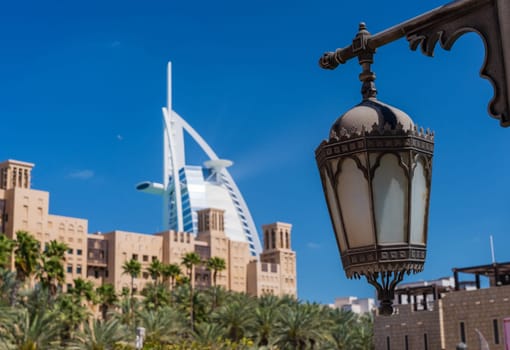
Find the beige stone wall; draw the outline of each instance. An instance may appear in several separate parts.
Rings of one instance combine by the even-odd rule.
[[[437,300],[432,303],[433,310],[414,311],[413,305],[397,305],[395,314],[389,317],[377,316],[374,325],[375,350],[387,350],[387,338],[389,338],[391,350],[405,350],[405,336],[408,340],[408,349],[424,349],[424,335],[427,334],[429,350],[439,349],[444,350],[455,349],[456,345],[461,342],[461,323],[463,323],[465,342],[469,348],[478,349],[479,343],[479,337],[476,329],[480,331],[488,343],[491,350],[504,350],[503,319],[510,317],[510,286],[502,286],[468,291],[457,291],[443,294],[442,299]]]
[[[228,289],[237,292],[246,293],[247,289],[247,265],[251,258],[249,248],[249,244],[246,242],[233,241],[229,240],[229,254],[227,262],[229,268],[227,272],[230,276],[230,284]]]
[[[15,232],[22,230],[27,231],[34,235],[36,239],[42,242],[46,240],[50,240],[50,236],[54,231],[54,227],[48,224],[48,208],[49,194],[46,192],[22,188],[15,188],[5,191],[6,207],[6,232],[11,238],[15,238]]]
[[[195,243],[195,238],[193,234],[189,233],[170,231],[166,231],[155,234],[159,236],[163,237],[163,254],[162,258],[164,263],[171,263],[180,265],[183,257],[186,253],[194,251]]]
[[[476,349],[478,345],[478,338],[475,328],[481,332],[488,342],[491,350],[504,350],[503,319],[510,317],[510,286],[495,287],[468,291],[459,291],[446,294],[442,300],[443,306],[444,331],[445,337],[445,348],[450,349],[460,342],[460,322],[464,323],[466,342],[469,349]],[[495,322],[498,330],[499,340],[499,344],[496,344],[495,334],[494,330]]]
[[[246,269],[247,271],[246,292],[248,294],[252,296],[257,296],[259,291],[258,290],[258,282],[257,284],[258,276],[258,271],[259,269],[257,265],[260,262],[256,260],[251,260],[247,265]]]
[[[103,235],[108,242],[108,277],[105,279],[107,283],[113,284],[116,290],[120,291],[124,287],[131,288],[131,275],[124,274],[122,266],[127,261],[134,259],[140,262],[142,266],[142,275],[134,280],[134,289],[139,293],[148,282],[152,282],[152,278],[146,270],[153,259],[163,260],[163,237],[158,235],[148,235],[137,233],[122,231],[112,231]]]
[[[79,278],[85,279],[87,274],[87,236],[88,224],[87,220],[69,217],[53,215],[48,215],[47,228],[43,242],[43,246],[48,240],[55,240],[66,243],[69,249],[66,254],[64,266],[66,273],[65,283],[66,291],[68,286],[73,285],[74,279]]]
[[[429,310],[414,311],[413,305],[399,305],[395,306],[395,314],[391,316],[376,316],[374,323],[374,332],[375,350],[388,350],[387,343],[389,342],[391,350],[418,350],[425,349],[425,341],[429,350],[436,350],[443,349],[442,345],[443,341],[441,337],[440,326],[441,321],[438,300],[431,305],[433,309]],[[407,338],[408,347],[406,349],[406,336]]]
[[[280,265],[253,260],[248,265],[248,282],[247,293],[258,297],[266,294],[283,295],[281,288],[281,276]]]

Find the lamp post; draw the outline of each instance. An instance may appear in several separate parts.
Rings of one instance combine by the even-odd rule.
[[[139,350],[143,349],[144,342],[146,330],[144,327],[136,327],[136,331],[135,346],[137,350]]]
[[[443,49],[450,50],[457,39],[467,32],[475,32],[481,37],[485,45],[485,59],[480,74],[483,78],[489,79],[494,88],[494,96],[489,105],[488,111],[491,116],[500,120],[501,126],[510,127],[510,2],[506,0],[457,0],[387,29],[379,33],[355,38],[351,45],[324,54],[319,61],[321,67],[327,69],[335,69],[338,65],[346,63],[350,59],[355,57],[359,58],[368,53],[374,53],[378,47],[382,46],[406,36],[411,49],[416,50],[419,46],[425,55],[432,56],[436,45],[438,41]]]
[[[362,102],[342,115],[331,127],[329,139],[322,142],[316,150],[316,158],[344,269],[348,278],[359,278],[363,276],[376,288],[380,305],[379,314],[391,316],[395,287],[403,278],[405,273],[414,273],[422,271],[426,253],[427,224],[430,193],[434,136],[432,132],[419,129],[405,112],[379,101],[376,96],[375,75],[370,68],[374,54],[368,52],[359,58],[363,70],[359,77],[362,82]],[[362,23],[355,40],[362,39],[370,34]]]
[[[392,315],[395,286],[403,280],[404,275],[422,271],[426,254],[427,228],[430,193],[434,134],[418,128],[407,114],[378,100],[375,85],[375,75],[370,69],[377,48],[405,36],[413,50],[420,46],[424,54],[431,56],[438,41],[444,49],[449,50],[457,39],[464,33],[472,31],[478,33],[485,43],[485,62],[480,72],[481,76],[490,80],[496,93],[489,104],[489,114],[500,121],[501,126],[510,127],[510,0],[458,0],[373,35],[367,31],[365,24],[361,23],[357,34],[350,45],[324,54],[318,62],[322,68],[333,69],[356,56],[363,70],[359,77],[362,83],[362,102],[342,115],[332,126],[328,140],[323,141],[316,150],[316,158],[331,219],[345,272],[348,278],[359,278],[363,276],[376,288],[380,304],[379,313],[383,315]]]

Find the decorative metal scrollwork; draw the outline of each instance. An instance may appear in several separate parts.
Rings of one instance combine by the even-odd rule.
[[[354,57],[360,56],[367,50],[374,52],[376,48],[384,45],[405,36],[409,42],[411,50],[416,50],[419,46],[425,55],[432,56],[437,42],[444,50],[450,50],[457,39],[467,32],[474,32],[480,35],[485,45],[485,60],[480,72],[480,76],[490,81],[494,89],[494,96],[489,103],[488,111],[491,116],[500,120],[501,126],[510,127],[510,0],[457,0],[371,36],[366,38],[362,50],[354,43],[344,48],[325,53],[318,62],[323,69],[334,69],[339,65]],[[358,35],[355,40],[360,40]]]

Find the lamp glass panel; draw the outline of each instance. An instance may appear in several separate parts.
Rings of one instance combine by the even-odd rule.
[[[350,248],[360,247],[375,244],[375,237],[370,202],[370,196],[369,185],[363,171],[359,169],[356,162],[350,158],[346,158],[341,165],[341,172],[338,178],[338,185],[337,189],[339,197],[347,235]]]
[[[425,222],[428,194],[424,165],[422,160],[418,160],[412,175],[411,204],[411,215],[410,238],[410,243],[419,244],[425,244]]]
[[[400,167],[398,159],[394,154],[386,154],[381,158],[379,167],[376,169],[372,183],[374,198],[374,206],[377,234],[379,244],[405,243],[406,234],[406,227],[407,207],[406,202],[408,189],[406,176],[402,167]]]
[[[331,180],[325,168],[323,168],[322,171],[327,203],[330,211],[330,215],[333,222],[334,228],[340,248],[342,252],[347,249],[347,245],[345,239],[345,234],[343,229],[342,222],[340,214],[340,209],[337,202],[334,188],[333,188]]]

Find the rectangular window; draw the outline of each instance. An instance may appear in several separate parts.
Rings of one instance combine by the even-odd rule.
[[[157,261],[158,260],[157,256],[152,256],[152,261]]]
[[[387,335],[386,340],[387,350],[391,350],[390,341],[390,337],[388,336]]]
[[[149,275],[147,272],[143,272],[143,277],[144,279],[148,279]]]
[[[67,251],[68,254],[73,254],[73,249],[71,248],[70,247]]]
[[[466,342],[465,331],[465,326],[464,322],[460,322],[460,341],[465,343]]]
[[[67,273],[72,273],[72,265],[67,265]]]
[[[148,256],[147,255],[143,255],[143,262],[147,262],[148,260]]]
[[[104,272],[104,277],[107,278],[109,274],[107,268]]]
[[[76,269],[76,273],[79,274],[83,273],[82,272],[82,268],[81,265],[78,265]]]
[[[404,341],[405,349],[405,350],[409,350],[409,348],[408,335],[405,335]]]
[[[80,256],[82,255],[82,249],[77,249],[77,255]]]
[[[95,278],[99,278],[99,272],[96,268],[96,270],[94,270],[94,276]]]
[[[499,320],[495,319],[493,321],[494,340],[495,345],[500,343],[499,338],[499,334],[498,321]]]
[[[427,333],[424,333],[424,350],[428,350],[428,340]]]
[[[132,254],[132,260],[138,260],[138,254]]]

